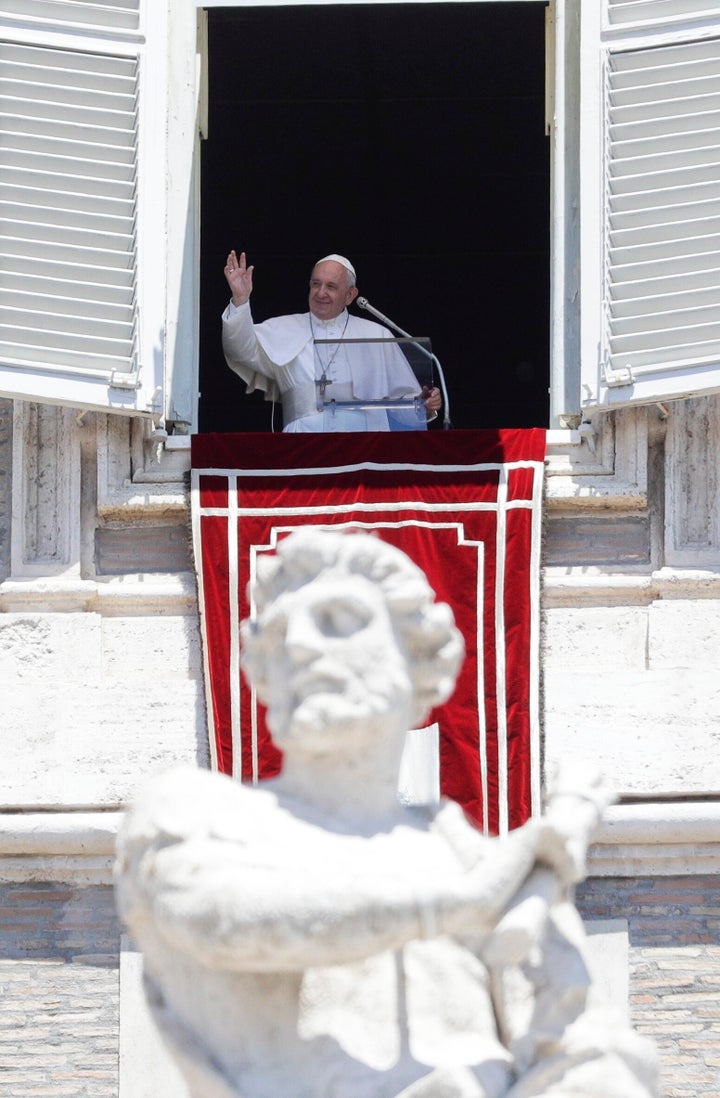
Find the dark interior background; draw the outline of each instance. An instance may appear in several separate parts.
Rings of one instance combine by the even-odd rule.
[[[270,429],[270,406],[257,394],[245,398],[243,383],[226,367],[220,345],[220,315],[229,297],[222,271],[229,248],[245,250],[256,271],[252,306],[255,319],[306,309],[307,282],[313,262],[331,251],[347,255],[356,267],[360,294],[412,335],[428,336],[446,374],[454,428],[548,426],[549,263],[549,146],[544,131],[544,4],[503,2],[214,9],[209,12],[210,103],[209,134],[202,151],[201,431],[249,431]]]

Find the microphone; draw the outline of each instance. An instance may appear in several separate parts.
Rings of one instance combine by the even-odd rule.
[[[414,338],[373,306],[369,302],[365,297],[358,296],[355,303],[362,309],[369,312],[389,327],[404,337],[411,340],[415,346],[425,354],[437,367],[444,404],[443,427],[447,431],[451,426],[449,408],[449,403],[443,369],[437,357],[420,343],[416,342]]]
[[[366,297],[358,297],[356,304],[362,309],[369,312],[377,318],[396,330],[406,337],[407,333],[402,332],[392,321],[373,306],[369,302]]]

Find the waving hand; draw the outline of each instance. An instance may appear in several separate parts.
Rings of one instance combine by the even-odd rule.
[[[246,257],[244,252],[240,253],[239,260],[235,251],[231,250],[227,258],[227,262],[224,270],[225,276],[231,291],[233,304],[237,306],[246,303],[249,299],[253,289],[252,280],[254,266],[246,266]]]

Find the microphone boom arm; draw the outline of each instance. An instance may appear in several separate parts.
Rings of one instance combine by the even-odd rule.
[[[356,304],[362,309],[369,312],[386,325],[403,337],[408,339],[429,359],[436,365],[444,402],[443,426],[447,431],[451,426],[449,408],[449,402],[443,369],[436,355],[430,351],[420,343],[416,339],[371,305],[365,297],[357,297]]]

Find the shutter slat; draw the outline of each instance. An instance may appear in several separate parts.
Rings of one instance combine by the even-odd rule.
[[[112,371],[125,372],[127,364],[127,356],[123,354],[118,355],[97,353],[94,348],[84,351],[76,346],[64,346],[59,339],[53,342],[51,348],[45,343],[34,346],[13,341],[9,332],[7,339],[3,338],[5,333],[0,332],[0,359],[10,364],[49,372],[68,373],[80,376],[87,376],[109,380]]]
[[[92,81],[88,81],[87,86],[49,86],[45,83],[37,84],[37,73],[33,83],[3,78],[4,94],[9,100],[22,99],[27,103],[41,104],[53,101],[53,96],[61,98],[63,103],[70,109],[77,105],[80,109],[87,105],[90,93],[96,108],[116,110],[127,114],[134,109],[134,95],[130,92],[119,92],[110,87],[100,86],[93,88]]]
[[[4,169],[6,164],[11,167],[56,173],[61,176],[72,178],[77,186],[78,180],[82,179],[84,184],[92,189],[95,182],[101,183],[106,180],[134,183],[136,176],[134,163],[120,164],[116,162],[97,160],[85,160],[75,157],[53,157],[37,152],[12,150],[0,147],[0,166]]]
[[[0,194],[0,223],[6,220],[19,225],[36,223],[46,226],[77,229],[81,233],[90,233],[101,232],[108,233],[115,237],[126,237],[132,233],[133,223],[132,209],[128,216],[115,216],[105,211],[95,213],[91,211],[75,210],[59,207],[36,206],[31,207],[21,202],[5,202]]]
[[[631,104],[612,107],[613,126],[621,126],[633,123],[672,123],[672,119],[696,118],[706,112],[717,110],[717,96],[710,91],[693,96],[676,96],[660,102],[650,99]]]
[[[135,204],[131,196],[123,198],[66,191],[52,191],[47,188],[26,187],[12,184],[0,177],[0,203],[12,203],[26,210],[26,215],[30,216],[34,208],[72,212],[82,216],[97,215],[110,219],[123,218],[130,225],[133,217]]]
[[[87,53],[66,49],[61,50],[53,49],[52,52],[61,54],[55,66],[60,72],[96,73],[100,81],[106,81],[116,75],[127,75],[133,63],[132,59],[106,53]],[[42,71],[45,66],[48,47],[44,46],[15,43],[10,41],[0,40],[0,62],[6,62],[12,66],[33,66]]]
[[[717,180],[713,179],[702,184],[691,180],[688,185],[669,188],[665,188],[661,191],[643,189],[608,195],[608,209],[614,218],[622,214],[635,214],[639,217],[659,211],[691,209],[694,203],[711,203],[714,210],[717,199]]]
[[[29,251],[36,252],[39,244],[43,247],[37,263],[53,263],[69,269],[72,264],[77,269],[87,270],[88,274],[108,271],[133,272],[134,268],[132,253],[106,250],[102,250],[54,244],[42,240],[40,235],[36,240],[8,238],[0,236],[0,256],[21,257]]]
[[[45,266],[42,272],[35,270],[25,274],[15,271],[0,270],[0,289],[6,291],[3,300],[10,304],[28,308],[31,301],[44,302],[49,299],[56,303],[58,310],[78,312],[78,302],[93,315],[112,315],[114,310],[131,310],[135,305],[131,286],[118,286],[107,283],[94,283],[48,275]]]
[[[671,264],[686,257],[695,256],[705,253],[716,255],[720,254],[720,236],[712,237],[693,237],[689,239],[676,238],[657,243],[636,244],[631,247],[609,248],[609,255],[611,266],[616,264],[621,267],[635,260],[638,264],[650,262],[660,263],[665,261]]]
[[[30,98],[51,101],[59,90],[66,102],[73,103],[81,92],[90,90],[93,96],[118,97],[118,101],[124,105],[131,101],[135,93],[134,82],[134,61],[117,59],[114,72],[106,66],[99,72],[88,66],[74,68],[57,66],[49,68],[40,60],[34,64],[24,52],[21,61],[16,51],[27,47],[12,46],[0,50],[0,60],[4,61],[4,95],[10,96],[19,88],[23,97],[27,96],[28,84],[32,93]],[[68,56],[66,51],[54,50],[55,54],[63,61]]]
[[[692,166],[677,168],[672,171],[648,173],[642,173],[632,176],[614,178],[610,168],[609,188],[611,194],[622,194],[633,193],[638,190],[647,190],[664,191],[674,187],[695,185],[703,183],[717,183],[720,164],[710,163],[700,167]]]
[[[86,283],[92,286],[92,293],[87,293],[90,298],[102,296],[106,287],[113,289],[132,290],[134,283],[134,270],[131,266],[112,267],[102,264],[94,264],[92,267],[81,249],[69,259],[65,251],[59,259],[53,254],[52,249],[43,249],[41,256],[30,255],[14,241],[4,242],[0,237],[0,263],[6,275],[28,276],[40,279],[44,278],[71,281],[79,287]]]
[[[43,222],[36,223],[24,221],[0,219],[0,237],[6,241],[19,240],[29,245],[39,242],[50,245],[60,245],[72,249],[79,249],[88,255],[132,257],[132,253],[129,249],[130,239],[127,233],[112,232],[109,226],[103,231],[66,226],[57,223]]]
[[[716,209],[713,216],[705,219],[695,219],[684,222],[675,221],[662,223],[658,225],[643,225],[613,230],[610,234],[611,250],[626,248],[643,247],[653,244],[662,245],[687,239],[701,239],[713,235],[720,241],[720,210]]]
[[[656,310],[642,311],[643,305],[638,301],[639,311],[634,315],[616,316],[614,329],[615,339],[638,336],[645,339],[651,331],[654,337],[663,341],[667,332],[683,331],[687,333],[701,333],[704,327],[710,333],[714,325],[717,331],[720,320],[720,311],[716,302],[695,308],[686,308],[687,301],[683,297],[679,307],[664,311]]]
[[[93,177],[91,181],[81,180],[68,175],[47,170],[43,161],[36,158],[29,167],[23,166],[4,166],[0,178],[6,187],[28,188],[43,193],[47,191],[64,192],[71,196],[87,195],[89,201],[111,199],[117,199],[127,202],[133,202],[135,190],[135,178],[117,179]]]
[[[646,300],[651,294],[659,298],[665,295],[681,295],[684,291],[691,295],[697,290],[707,290],[712,294],[717,294],[717,287],[720,283],[720,267],[711,266],[705,270],[641,279],[633,279],[627,282],[616,280],[611,290],[612,299],[619,304],[628,299]]]
[[[53,131],[52,136],[13,129],[4,118],[0,127],[0,140],[3,144],[5,159],[19,159],[27,154],[51,158],[64,158],[81,163],[88,159],[93,163],[112,166],[117,165],[121,173],[129,166],[134,167],[134,134],[126,135],[126,142],[118,143],[119,134],[115,131],[111,134],[98,132],[93,140],[81,140],[79,133],[67,138]]]
[[[112,370],[131,375],[136,370],[136,231],[135,200],[137,181],[138,96],[136,59],[37,46],[4,43],[0,49],[3,94],[0,103],[0,354],[8,362],[108,378]],[[76,18],[90,10],[112,21],[124,5],[65,3],[65,16]],[[31,16],[49,5],[30,3]]]
[[[666,72],[663,80],[661,70],[656,71],[657,82],[653,81],[638,86],[631,84],[627,78],[623,85],[616,87],[610,98],[612,106],[616,109],[621,110],[628,107],[639,106],[658,113],[668,101],[676,100],[685,102],[713,94],[713,87],[716,76],[709,62],[696,72],[681,79],[671,79]]]
[[[39,117],[28,114],[14,114],[4,109],[4,104],[0,96],[0,112],[2,119],[3,140],[28,144],[35,139],[38,143],[42,142],[42,148],[49,148],[48,141],[58,144],[68,142],[77,147],[105,145],[121,150],[134,147],[135,133],[125,128],[84,124],[63,114],[63,121],[46,116]],[[52,123],[52,135],[48,138],[48,124]],[[126,117],[118,113],[118,118],[126,122]]]
[[[655,119],[645,118],[638,121],[624,121],[621,126],[615,114],[612,115],[609,128],[611,143],[641,139],[647,140],[654,137],[667,140],[697,131],[712,131],[717,123],[718,105],[714,102],[711,109],[691,114],[668,116],[661,116]]]
[[[78,346],[95,346],[106,353],[122,347],[128,350],[131,345],[133,332],[132,315],[129,320],[81,316],[68,312],[54,312],[54,303],[47,301],[53,311],[6,307],[0,308],[0,330],[13,330],[19,342],[31,341],[36,344],[39,333],[50,332],[58,336],[61,340],[71,342]]]
[[[695,79],[702,76],[713,76],[715,71],[715,59],[711,46],[704,55],[701,50],[694,51],[683,60],[683,47],[676,47],[677,51],[667,60],[667,51],[661,49],[649,50],[643,55],[643,64],[637,64],[638,53],[619,55],[613,76],[613,97],[622,94],[623,90],[658,85],[663,86],[666,82],[684,78]]]
[[[672,19],[716,15],[716,9],[709,0],[608,0],[608,17],[611,25],[625,25],[633,23],[645,24],[660,22],[667,22]]]
[[[113,107],[90,103],[69,105],[46,100],[37,100],[7,97],[0,92],[0,112],[11,117],[29,119],[28,125],[33,125],[35,120],[39,120],[42,124],[53,123],[55,127],[66,124],[71,126],[110,130],[125,130],[128,123],[127,112],[111,109]]]
[[[47,315],[52,314],[77,318],[81,301],[83,316],[109,325],[120,324],[124,330],[132,330],[134,301],[130,298],[124,302],[111,303],[106,300],[94,300],[79,297],[76,290],[72,295],[64,296],[60,283],[54,283],[51,288],[44,279],[41,283],[36,280],[23,289],[14,284],[3,297],[4,307],[29,316],[41,314]],[[42,286],[42,293],[37,289]]]
[[[720,110],[712,118],[708,118],[707,125],[701,131],[694,127],[690,131],[684,130],[671,133],[667,132],[655,135],[631,135],[626,138],[616,132],[611,134],[618,161],[668,153],[695,149],[699,145],[705,148],[717,147],[720,143],[718,132],[720,125]]]
[[[101,339],[95,334],[84,338],[81,334],[64,332],[58,329],[38,329],[34,326],[24,329],[16,324],[8,325],[0,324],[0,348],[13,346],[15,356],[29,360],[38,360],[43,348],[52,347],[47,361],[77,365],[80,358],[84,357],[86,361],[98,364],[104,359],[111,358],[118,364],[126,361],[132,346],[131,341],[107,339]]]
[[[720,354],[720,339],[718,335],[718,326],[709,326],[704,339],[702,330],[695,329],[657,332],[652,330],[638,334],[634,337],[620,337],[612,341],[611,351],[615,365],[646,366],[670,365],[676,363],[685,365],[697,359],[707,362],[715,360]]]
[[[642,297],[629,297],[615,301],[614,313],[617,318],[630,317],[651,317],[654,313],[678,314],[689,305],[693,307],[716,306],[717,293],[714,286],[693,290],[684,286],[674,293],[656,293],[652,296]]]
[[[131,30],[139,30],[139,11],[138,0],[116,0],[112,2],[105,0],[0,0],[0,12],[38,20],[48,24],[66,23],[86,27]]]
[[[618,203],[613,210],[613,224],[616,229],[647,227],[651,230],[664,223],[678,223],[684,220],[699,220],[717,215],[718,209],[717,201],[712,197],[706,201],[685,202],[669,205],[648,205],[642,209],[624,207]]]
[[[625,73],[640,73],[648,69],[663,70],[671,74],[682,67],[691,69],[695,66],[710,61],[713,65],[716,59],[715,42],[711,39],[684,43],[679,43],[667,46],[616,53],[613,57],[613,84],[617,78],[622,80]]]
[[[654,154],[628,157],[624,156],[625,149],[621,149],[619,157],[612,164],[611,179],[617,179],[626,175],[635,176],[678,170],[683,171],[692,166],[713,167],[720,165],[720,137],[712,144],[701,144],[694,148],[690,147],[679,149],[666,149]]]
[[[636,279],[641,280],[657,277],[668,277],[672,274],[697,274],[701,272],[715,269],[719,266],[720,257],[716,251],[709,250],[703,254],[690,254],[674,257],[670,263],[664,266],[660,266],[655,258],[647,262],[637,261],[614,265],[611,272],[612,276],[609,287],[609,297],[612,297],[612,287],[618,283],[630,282]]]

